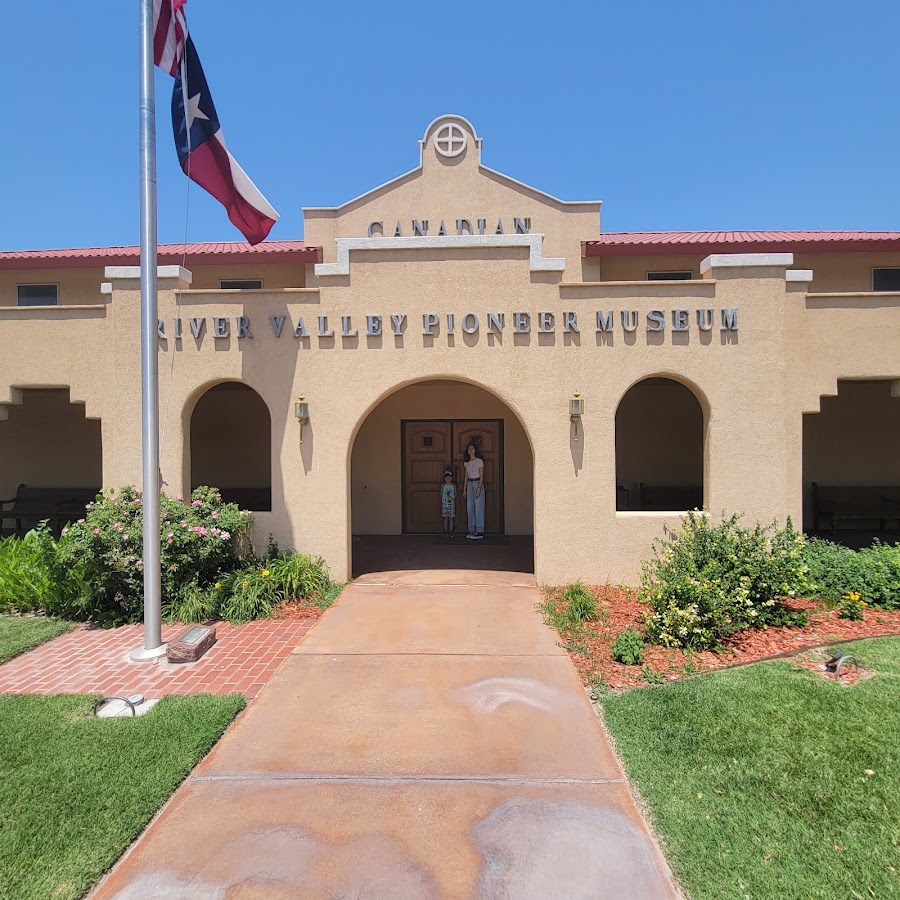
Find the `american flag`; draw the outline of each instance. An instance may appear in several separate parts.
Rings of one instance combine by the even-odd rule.
[[[187,0],[153,0],[154,63],[164,71],[173,76],[178,74],[183,56],[188,31],[183,8]]]

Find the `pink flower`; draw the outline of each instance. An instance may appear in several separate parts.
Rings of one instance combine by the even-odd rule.
[[[63,535],[67,534],[68,530],[68,528],[66,527],[64,527],[61,532],[62,536]]]
[[[194,500],[191,505],[194,507],[198,507],[202,505],[202,501],[198,500]]]
[[[211,516],[213,519],[217,519],[218,515],[217,511],[212,511]]]
[[[170,538],[167,538],[167,544],[171,544],[173,542],[173,538],[172,537],[168,537]]]
[[[121,530],[122,526],[120,522],[115,522],[112,527]]]
[[[230,533],[226,531],[222,530],[220,535],[223,540],[228,540],[230,537]]]
[[[181,526],[186,528],[187,526],[188,528],[188,524],[186,520],[184,520],[181,522]]]
[[[85,519],[83,518],[77,520],[77,524],[83,524],[85,521]]]
[[[123,541],[125,541],[129,540],[129,536],[128,534],[124,534],[123,537]]]
[[[168,532],[167,537],[170,539],[174,537],[174,532],[170,532],[172,531]]]
[[[93,534],[96,535],[100,534],[100,528],[96,527],[93,530]]]
[[[92,508],[94,504],[93,502],[89,502],[86,506],[85,508],[87,509],[91,509]]]

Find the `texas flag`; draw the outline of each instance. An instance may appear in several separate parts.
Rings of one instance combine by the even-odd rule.
[[[190,35],[184,42],[184,54],[177,71],[172,100],[172,116],[175,141],[180,163],[186,175],[224,205],[231,221],[253,245],[264,240],[279,216],[228,151],[204,74]]]

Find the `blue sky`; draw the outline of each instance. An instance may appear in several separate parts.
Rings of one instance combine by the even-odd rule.
[[[290,0],[188,0],[187,15],[231,151],[281,215],[271,238],[302,238],[301,206],[336,205],[417,165],[417,141],[432,118],[451,111],[468,117],[484,139],[484,163],[563,199],[603,199],[603,230],[828,229],[900,230],[900,67],[897,63],[900,8],[893,0],[745,2],[589,2],[375,3]],[[4,139],[0,144],[0,250],[137,243],[137,0],[95,0],[90,4],[54,1],[6,4],[0,94]],[[186,180],[177,165],[168,114],[172,79],[157,73],[159,239],[176,243],[184,238]],[[231,240],[240,238],[217,203],[194,186],[190,198],[188,240]]]

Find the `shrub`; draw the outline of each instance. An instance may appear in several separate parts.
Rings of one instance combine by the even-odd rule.
[[[273,606],[279,599],[275,582],[269,569],[264,564],[239,570],[223,577],[215,589],[221,590],[222,596],[220,611],[221,616],[231,622],[238,624],[271,616]]]
[[[876,541],[872,546],[857,551],[823,539],[811,539],[805,549],[805,555],[817,595],[825,599],[838,602],[849,592],[854,591],[860,593],[862,599],[872,606],[890,609],[900,609],[900,545],[890,545]]]
[[[190,502],[161,497],[161,589],[167,614],[212,607],[215,599],[208,592],[221,575],[234,569],[247,552],[251,517],[234,504],[224,504],[215,488],[200,487],[193,492]],[[85,517],[64,530],[60,550],[62,558],[72,563],[83,561],[94,598],[93,609],[107,622],[136,621],[143,615],[142,497],[133,487],[126,487],[117,493],[101,496],[87,508]],[[203,616],[189,616],[195,621]]]
[[[860,592],[850,591],[839,601],[839,608],[838,617],[842,619],[853,621],[862,621],[864,618],[864,611],[866,604],[861,598]]]
[[[630,628],[618,634],[611,646],[613,660],[628,665],[639,665],[643,664],[644,644],[642,636],[637,630]]]
[[[73,611],[87,612],[91,592],[85,574],[85,568],[82,560],[70,560],[65,552],[65,537],[57,544],[45,522],[21,538],[13,536],[0,541],[0,612],[40,612],[57,616],[72,616]]]
[[[289,551],[272,558],[267,563],[278,599],[285,600],[306,600],[313,601],[321,599],[328,593],[331,583],[324,561],[320,558],[314,558],[304,554]]]
[[[782,530],[777,525],[742,527],[738,515],[725,518],[717,525],[710,524],[702,513],[692,512],[684,517],[681,531],[672,538],[655,542],[653,559],[644,563],[639,596],[654,609],[647,617],[647,638],[668,646],[705,649],[715,647],[722,638],[749,627],[782,623],[793,616],[781,605],[780,598],[805,594],[811,587],[803,551],[805,540],[789,522]]]
[[[580,622],[596,620],[599,614],[596,598],[584,584],[580,581],[566,587],[562,594],[562,598],[566,601],[566,616],[570,622]]]

